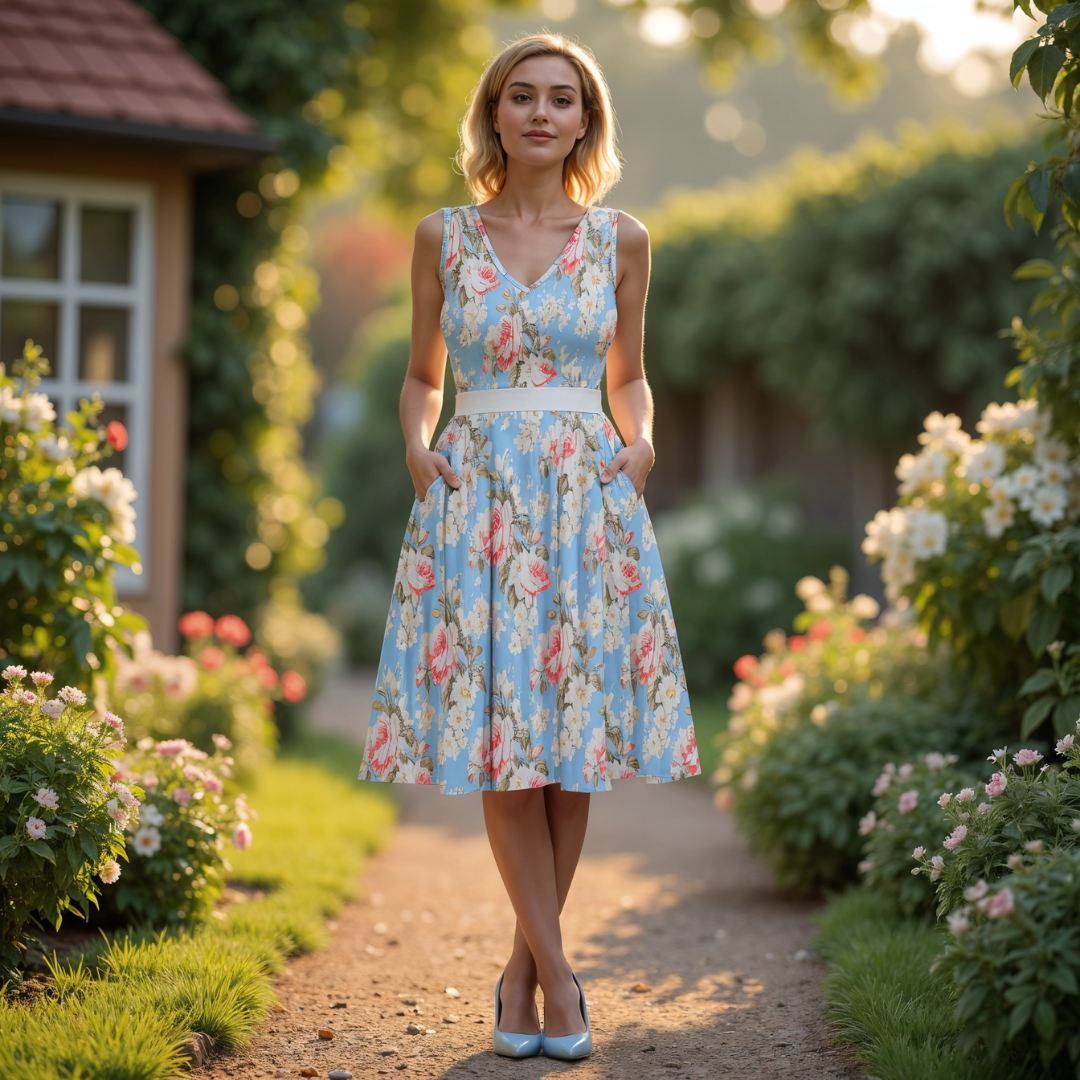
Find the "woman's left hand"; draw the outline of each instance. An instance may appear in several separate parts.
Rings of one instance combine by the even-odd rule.
[[[640,437],[633,443],[620,449],[605,467],[601,475],[601,481],[606,484],[612,480],[619,471],[625,472],[633,484],[638,497],[642,496],[648,474],[655,462],[655,453],[648,439]]]

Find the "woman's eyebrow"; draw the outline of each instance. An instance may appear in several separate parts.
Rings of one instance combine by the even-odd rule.
[[[555,84],[550,87],[551,90],[569,90],[573,92],[577,92],[577,88],[571,84]],[[508,87],[519,86],[529,89],[536,89],[534,84],[518,80],[508,84]]]

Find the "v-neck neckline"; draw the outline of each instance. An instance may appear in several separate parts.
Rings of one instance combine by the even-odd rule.
[[[530,286],[523,285],[505,269],[489,237],[477,204],[473,203],[470,206],[474,219],[478,225],[484,247],[501,274],[522,292],[531,292],[538,288],[552,274],[569,251],[585,224],[591,209],[587,208],[561,251],[543,275]]]

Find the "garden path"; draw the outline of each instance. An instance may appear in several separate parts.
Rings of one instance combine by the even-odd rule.
[[[714,1077],[819,1080],[859,1076],[848,1054],[829,1038],[820,993],[823,966],[809,954],[814,905],[778,890],[765,867],[750,857],[729,816],[716,810],[703,782],[649,786],[633,781],[593,797],[589,835],[564,918],[566,948],[587,992],[597,1049],[590,1059],[572,1066],[543,1057],[510,1063],[492,1053],[493,988],[512,941],[513,917],[486,842],[478,796],[445,797],[426,789],[400,789],[400,819],[388,850],[368,861],[362,899],[349,905],[328,925],[334,937],[328,950],[297,957],[275,984],[283,1009],[258,1030],[251,1050],[219,1057],[195,1074],[205,1080],[227,1076],[296,1076],[309,1067],[325,1078],[331,1069],[347,1069],[359,1080],[380,1075],[452,1080],[494,1074],[540,1079],[572,1068],[578,1078]],[[317,726],[330,731],[348,711],[337,705],[369,697],[367,685],[332,688],[313,717]],[[320,1027],[336,1033],[331,1041],[318,1038]]]

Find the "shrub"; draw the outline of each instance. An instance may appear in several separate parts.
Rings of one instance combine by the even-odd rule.
[[[253,838],[247,822],[251,813],[242,794],[228,802],[223,798],[224,780],[230,777],[233,760],[225,754],[231,745],[226,736],[214,735],[214,754],[208,755],[183,738],[156,742],[148,737],[139,740],[135,751],[124,757],[115,775],[121,780],[137,783],[146,794],[136,827],[129,826],[127,841],[129,870],[110,896],[111,906],[130,922],[156,927],[194,924],[207,916],[223,887],[222,871],[230,868],[223,854],[226,836],[230,836],[235,847],[245,850]]]
[[[127,438],[118,424],[110,431],[96,422],[103,403],[97,397],[66,416],[67,426],[60,429],[47,395],[35,389],[50,369],[39,348],[28,342],[22,359],[14,364],[10,376],[0,362],[0,587],[5,601],[0,606],[0,658],[52,671],[61,681],[80,682],[92,669],[110,661],[105,638],[116,631],[135,631],[145,626],[143,619],[118,607],[112,580],[114,563],[129,566],[140,572],[137,553],[130,545],[134,538],[134,488],[117,468],[101,469],[97,463],[113,452],[110,444]]]
[[[192,655],[169,656],[153,649],[149,634],[141,633],[134,637],[131,657],[118,653],[111,695],[121,704],[133,736],[160,739],[186,738],[204,753],[215,752],[215,734],[225,735],[233,745],[237,773],[248,777],[274,752],[276,740],[272,718],[275,701],[296,702],[303,699],[307,689],[303,678],[291,670],[279,675],[262,649],[251,645],[251,631],[239,617],[227,614],[216,620],[204,612],[190,612],[181,618],[180,627]]]
[[[958,794],[944,800],[948,835],[935,846],[935,855],[922,854],[918,868],[937,884],[938,915],[952,913],[972,888],[984,887],[1035,858],[1044,850],[1073,846],[1080,841],[1080,748],[1072,733],[1059,740],[1056,750],[1064,759],[1061,769],[1044,762],[1039,752],[1023,748],[1008,762],[1006,749],[995,750],[989,759],[999,768],[981,790],[968,788],[964,799]]]
[[[29,689],[26,669],[12,664],[2,672],[8,686],[0,696],[0,980],[18,978],[17,969],[28,940],[27,927],[39,916],[58,927],[65,913],[77,911],[85,918],[101,892],[98,882],[111,883],[121,874],[117,859],[124,851],[123,827],[137,814],[139,790],[111,780],[110,754],[123,744],[123,723],[109,712],[99,721],[86,706],[86,694],[66,686],[51,701],[44,696],[53,679],[49,673],[33,672]]]
[[[730,667],[740,655],[757,650],[769,629],[789,625],[802,608],[794,594],[795,583],[808,574],[825,574],[846,549],[846,542],[806,527],[796,503],[771,491],[738,491],[710,498],[698,498],[681,508],[657,515],[655,526],[658,545],[663,557],[670,597],[679,630],[679,642],[689,683],[699,690],[730,684]]]
[[[971,1050],[980,1040],[994,1057],[1007,1045],[1023,1064],[1041,1064],[1043,1070],[1054,1075],[1073,1075],[1080,1070],[1080,1033],[1075,1022],[1080,1009],[1080,850],[1055,851],[1025,861],[992,892],[984,883],[968,893],[974,903],[954,915],[950,923],[956,938],[938,962],[938,970],[954,979],[959,992],[955,1013],[964,1026],[959,1041],[961,1050]]]
[[[890,896],[904,914],[928,911],[933,907],[934,886],[912,866],[913,853],[937,846],[945,830],[946,817],[940,801],[943,787],[959,792],[974,788],[974,775],[956,768],[957,756],[932,752],[913,763],[896,764],[886,763],[871,792],[876,798],[873,809],[859,822],[859,832],[866,837],[863,861],[859,867],[867,887]]]

